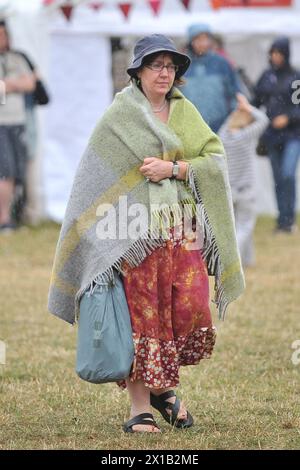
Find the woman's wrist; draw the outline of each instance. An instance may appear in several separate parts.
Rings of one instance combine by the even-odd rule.
[[[167,169],[167,178],[172,178],[173,172],[173,162],[171,161],[167,161],[169,162],[165,162],[168,164]]]
[[[177,174],[175,177],[175,179],[180,180],[186,180],[186,178],[188,163],[184,161],[177,161],[179,168],[178,176]],[[167,176],[168,178],[172,178],[173,176],[173,162],[169,161],[167,162],[166,162],[168,166],[167,167]]]
[[[177,176],[176,177],[177,180],[186,180],[186,176],[187,172],[188,163],[184,161],[178,161],[179,167],[179,172]]]

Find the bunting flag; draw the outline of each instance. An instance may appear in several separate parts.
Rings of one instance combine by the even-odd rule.
[[[161,0],[148,0],[148,2],[153,11],[155,15],[158,15],[159,11],[161,7]]]
[[[188,10],[190,5],[190,0],[181,0],[181,2],[185,8],[186,9]]]
[[[64,15],[67,20],[68,22],[69,20],[70,22],[73,11],[73,5],[68,4],[64,4],[60,6],[60,9]]]
[[[123,14],[126,19],[128,19],[129,15],[132,5],[131,3],[122,3],[124,2],[118,4],[118,5]]]
[[[89,5],[89,7],[96,11],[98,11],[101,7],[102,9],[103,4],[102,2],[90,2]]]
[[[221,8],[236,7],[291,7],[293,3],[293,0],[209,0],[212,9],[217,10]],[[68,21],[70,21],[74,8],[81,4],[87,4],[87,6],[97,12],[105,3],[109,3],[110,0],[53,0],[40,0],[44,7],[54,6],[60,9]],[[126,19],[128,19],[131,9],[135,2],[125,2],[121,1],[116,3]],[[150,7],[155,16],[158,16],[163,2],[163,0],[144,0]],[[178,0],[186,10],[191,10],[191,0]]]

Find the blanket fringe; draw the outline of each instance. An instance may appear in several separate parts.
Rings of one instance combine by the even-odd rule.
[[[218,308],[219,318],[224,320],[228,304],[221,281],[221,264],[219,252],[213,232],[203,203],[201,199],[200,193],[193,170],[189,164],[188,177],[188,184],[195,199],[198,205],[193,204],[190,200],[182,201],[171,209],[165,206],[161,211],[153,211],[154,217],[152,221],[150,229],[146,234],[135,241],[125,253],[103,272],[98,274],[89,284],[77,293],[75,301],[75,320],[77,323],[79,316],[79,305],[81,297],[85,293],[92,295],[96,288],[107,289],[115,283],[115,278],[116,272],[123,274],[122,265],[125,260],[132,268],[137,266],[149,255],[156,249],[164,245],[165,241],[168,236],[167,232],[164,228],[168,222],[179,223],[182,221],[183,212],[190,217],[196,216],[203,230],[204,236],[204,244],[202,253],[205,261],[207,262],[208,271],[215,276],[215,297],[214,302]]]
[[[130,266],[135,267],[142,263],[141,262],[157,248],[163,246],[165,242],[159,235],[159,232],[149,231],[146,235],[136,240],[125,253],[103,272],[98,274],[90,283],[90,284],[79,291],[76,296],[75,303],[75,322],[78,322],[79,316],[79,308],[80,300],[83,294],[92,295],[97,287],[101,292],[103,288],[107,289],[115,283],[116,270],[119,273],[124,274],[122,267],[123,262],[126,261]]]
[[[214,302],[218,309],[220,319],[224,320],[225,318],[227,307],[229,303],[225,295],[224,288],[221,283],[221,273],[222,273],[220,256],[217,244],[202,200],[201,195],[193,169],[191,165],[188,166],[188,183],[197,202],[197,217],[200,224],[203,228],[204,234],[204,244],[202,252],[203,257],[207,264],[208,272],[214,275],[215,279],[215,297]]]
[[[164,205],[156,209],[151,209],[151,232],[157,233],[159,231],[161,232],[161,236],[165,239],[169,239],[169,232],[170,228],[182,223],[184,206],[183,201],[180,203],[170,205]]]

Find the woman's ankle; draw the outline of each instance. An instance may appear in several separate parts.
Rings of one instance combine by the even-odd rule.
[[[151,408],[150,406],[144,407],[131,406],[130,414],[130,418],[132,418],[141,414],[148,413],[152,414]]]
[[[155,389],[151,389],[151,393],[157,396],[162,394],[168,391],[174,390],[174,386],[173,388],[171,387],[166,387],[168,388]]]

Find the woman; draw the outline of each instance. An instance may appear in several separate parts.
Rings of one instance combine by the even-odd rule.
[[[278,214],[274,233],[294,233],[297,229],[296,221],[297,193],[297,168],[300,157],[300,107],[292,96],[295,92],[295,87],[300,81],[300,71],[293,68],[290,62],[290,42],[288,37],[279,37],[274,40],[269,51],[269,58],[270,66],[262,74],[255,87],[254,105],[258,107],[265,107],[267,116],[270,120],[269,125],[262,137],[261,141],[264,145],[269,156],[273,175],[275,192]]]
[[[83,293],[97,283],[110,281],[115,271],[121,272],[132,323],[135,356],[129,377],[118,385],[128,388],[132,404],[130,419],[123,426],[124,432],[161,432],[151,413],[151,406],[158,409],[169,423],[179,428],[191,427],[193,418],[176,396],[173,389],[179,384],[179,366],[199,363],[202,358],[210,356],[215,340],[208,300],[208,272],[215,276],[216,301],[220,316],[224,317],[227,305],[243,291],[244,281],[236,244],[229,187],[223,148],[218,138],[204,122],[195,108],[175,87],[191,62],[187,55],[179,53],[171,40],[162,35],[154,34],[138,41],[134,50],[134,60],[128,71],[132,83],[115,97],[114,101],[96,127],[77,173],[57,249],[48,308],[53,314],[73,323]],[[147,224],[142,221],[132,237],[132,223],[127,223],[127,236],[113,236],[109,228],[110,237],[103,236],[103,224],[99,225],[97,216],[104,213],[102,204],[112,208],[119,221],[127,210],[132,215],[137,208],[146,208]],[[124,196],[128,207],[124,207]],[[74,296],[76,311],[74,315]]]
[[[0,234],[13,231],[18,227],[12,217],[17,208],[16,206],[12,209],[13,203],[16,196],[16,190],[23,187],[26,177],[28,155],[27,148],[25,144],[25,124],[26,118],[24,100],[24,93],[33,91],[35,83],[32,74],[23,57],[10,48],[9,34],[6,23],[0,20],[0,86],[4,87],[6,95],[5,105],[1,106],[0,100],[0,207]]]

